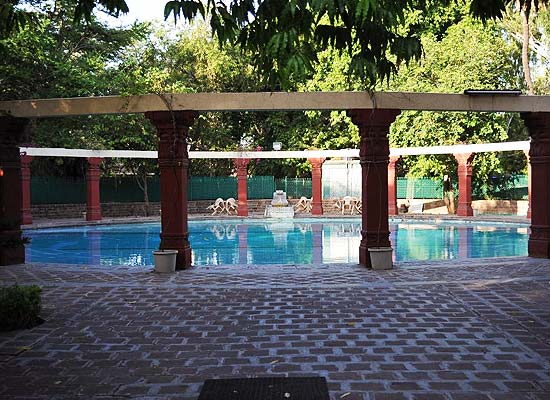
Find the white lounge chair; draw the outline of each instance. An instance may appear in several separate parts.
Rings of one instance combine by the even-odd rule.
[[[221,198],[217,198],[213,204],[207,207],[207,209],[211,209],[212,210],[212,214],[210,215],[214,215],[223,213],[226,209],[226,205],[225,201]]]
[[[225,203],[225,208],[228,215],[230,215],[234,212],[235,215],[238,214],[238,206],[237,201],[233,198],[228,198]]]
[[[311,212],[312,206],[312,199],[309,199],[304,196],[302,196],[294,206],[295,211]]]

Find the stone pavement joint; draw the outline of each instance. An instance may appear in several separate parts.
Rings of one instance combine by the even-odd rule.
[[[156,275],[146,268],[75,266],[32,264],[0,268],[0,284],[37,284],[43,287],[43,318],[47,321],[34,329],[0,333],[0,399],[63,399],[86,398],[196,399],[204,381],[209,378],[269,376],[326,376],[332,399],[457,399],[550,399],[550,261],[518,258],[398,265],[391,271],[370,271],[355,265],[259,266],[197,268],[168,275]]]

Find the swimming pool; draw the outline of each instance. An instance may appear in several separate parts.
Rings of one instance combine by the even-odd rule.
[[[296,219],[288,221],[272,220],[225,220],[189,221],[189,239],[192,247],[193,265],[272,264],[357,263],[361,224],[360,219]],[[83,226],[79,227],[26,230],[24,234],[32,239],[26,250],[27,262],[34,262],[104,265],[121,265],[138,266],[153,265],[152,252],[158,248],[160,227],[159,223]],[[394,261],[398,262],[517,256],[527,256],[528,226],[521,224],[455,223],[395,222],[390,225],[390,238],[394,248]]]

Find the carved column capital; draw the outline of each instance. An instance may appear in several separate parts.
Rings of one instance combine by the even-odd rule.
[[[250,162],[250,159],[246,158],[234,158],[233,161],[235,168],[236,168],[238,173],[241,172],[241,174],[244,170],[245,174],[246,174],[248,170],[248,166]]]
[[[377,109],[373,110],[367,109],[354,109],[347,112],[348,116],[352,119],[352,122],[358,126],[360,135],[360,160],[361,164],[370,163],[388,163],[389,151],[388,131],[390,126],[399,114],[401,110],[385,109]]]
[[[469,153],[454,153],[453,155],[457,162],[459,167],[463,166],[461,167],[471,168],[472,165],[472,161],[475,155],[475,153]]]
[[[308,161],[312,167],[312,171],[314,169],[318,169],[322,168],[322,166],[325,160],[325,158],[308,158]]]
[[[187,139],[189,128],[193,123],[198,114],[196,111],[175,111],[173,112],[165,111],[146,112],[145,115],[155,127],[159,141],[159,165],[176,166],[182,166],[178,163],[173,165],[174,160],[188,159]]]
[[[547,163],[550,159],[550,113],[536,112],[530,113],[522,113],[521,116],[528,129],[531,140],[529,154],[529,160],[533,165],[540,162]]]
[[[88,167],[91,168],[99,168],[103,160],[102,158],[98,157],[89,157],[88,159],[87,157]]]
[[[389,163],[394,169],[396,164],[399,160],[400,160],[401,156],[390,156],[389,159]]]

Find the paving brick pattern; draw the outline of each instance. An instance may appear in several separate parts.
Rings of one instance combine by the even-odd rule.
[[[0,268],[0,285],[37,283],[43,287],[45,323],[33,329],[0,334],[0,399],[157,398],[196,399],[206,378],[270,376],[326,376],[332,399],[449,399],[550,399],[550,261],[521,258],[506,259],[398,265],[393,271],[371,271],[355,265],[198,268],[169,275],[156,275],[148,269],[85,267],[33,264]]]

